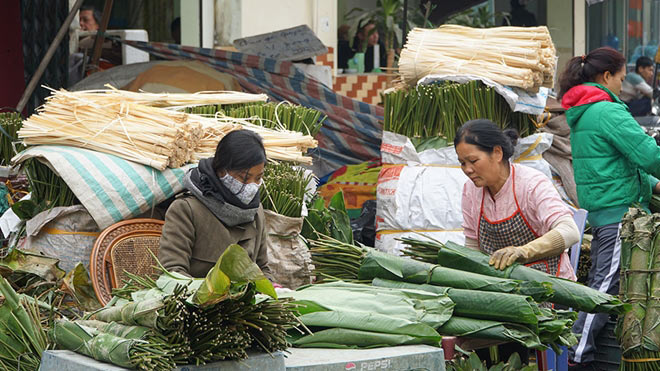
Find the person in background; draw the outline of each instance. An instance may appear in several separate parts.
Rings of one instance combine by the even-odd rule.
[[[361,52],[362,50],[365,54],[364,61],[365,67],[364,72],[372,72],[374,68],[374,46],[379,44],[379,60],[381,68],[386,66],[387,60],[385,46],[379,39],[379,34],[375,23],[369,22],[361,27],[357,33],[354,40],[354,47],[356,52]]]
[[[79,21],[81,30],[86,31],[96,31],[99,29],[102,15],[100,11],[96,10],[94,6],[90,5],[84,5],[80,7],[79,16]]]
[[[658,193],[660,184],[655,177],[660,177],[660,149],[653,138],[647,135],[632,116],[624,102],[618,97],[626,74],[625,59],[621,53],[609,47],[602,47],[592,51],[586,55],[573,57],[567,64],[559,80],[560,89],[558,97],[566,111],[566,119],[571,130],[570,138],[578,200],[580,207],[587,210],[593,237],[590,254],[592,265],[587,283],[591,288],[614,295],[619,293],[619,271],[621,251],[620,229],[623,216],[634,203],[648,209],[652,192]],[[572,331],[580,335],[579,344],[569,350],[569,370],[595,370],[596,338],[610,318],[607,313],[592,314],[581,311]]]
[[[171,22],[170,27],[171,35],[173,39],[175,44],[181,44],[181,19],[182,18],[178,17]]]
[[[554,276],[576,280],[575,274],[565,251],[579,240],[579,233],[570,209],[562,200],[550,179],[539,171],[524,165],[516,164],[511,161],[518,135],[514,129],[502,130],[490,120],[479,119],[466,122],[459,129],[454,141],[454,147],[462,170],[469,179],[464,185],[462,197],[463,226],[466,247],[481,251],[490,255],[489,263],[498,269],[504,269],[516,262],[521,263]],[[525,364],[528,357],[528,350],[522,346],[512,345],[500,348],[502,358],[507,359],[511,353],[517,352]]]
[[[337,67],[341,69],[348,69],[348,60],[354,56],[355,51],[352,47],[351,49],[349,33],[350,26],[345,24],[338,28],[338,43],[337,47],[338,59],[338,63]]]
[[[627,74],[622,84],[620,99],[628,105],[630,112],[633,116],[644,116],[651,113],[651,103],[653,96],[653,90],[651,86],[653,78],[654,66],[653,61],[647,57],[643,56],[638,58],[636,62],[635,71]]]
[[[531,27],[538,26],[538,24],[534,14],[525,8],[529,0],[511,0],[510,4],[511,8],[510,17],[510,24],[502,24],[505,25],[527,27]],[[506,19],[504,22],[506,23]]]
[[[266,161],[266,155],[261,136],[249,130],[238,130],[228,133],[219,143],[214,157],[201,160],[197,168],[191,169],[184,178],[184,186],[187,192],[177,198],[167,210],[161,236],[158,257],[165,269],[196,278],[205,277],[229,245],[238,244],[246,250],[250,257],[261,269],[268,279],[272,277],[268,262],[265,240],[264,214],[260,199],[259,191]]]

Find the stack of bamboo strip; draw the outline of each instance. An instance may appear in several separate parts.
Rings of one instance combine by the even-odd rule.
[[[304,155],[309,148],[316,148],[317,142],[310,136],[295,132],[274,130],[251,124],[249,120],[223,116],[207,117],[149,105],[162,105],[166,101],[156,94],[127,92],[112,89],[72,92],[64,90],[54,91],[37,113],[25,120],[18,134],[26,145],[58,144],[81,147],[114,155],[163,170],[167,167],[179,167],[188,162],[197,162],[202,158],[213,156],[219,140],[231,130],[246,129],[253,130],[263,137],[268,159],[311,163],[311,158]],[[196,94],[168,94],[170,104],[190,105],[208,104],[208,97],[202,97],[195,101]],[[265,99],[265,95],[239,95],[221,101],[231,105],[241,100],[256,101]],[[169,106],[177,109],[183,106]]]
[[[71,92],[61,90],[54,91],[37,113],[25,120],[18,134],[26,145],[56,144],[81,147],[112,154],[162,170],[168,167],[178,167],[189,161],[203,133],[199,120],[191,120],[188,114],[135,103],[115,95],[91,91]]]
[[[312,136],[303,134],[299,132],[269,129],[258,125],[251,124],[249,119],[245,119],[233,118],[219,115],[215,118],[207,118],[191,114],[190,116],[202,122],[203,132],[204,133],[198,144],[198,146],[192,156],[191,162],[198,162],[202,159],[214,156],[217,145],[224,135],[234,130],[247,129],[258,133],[262,138],[268,159],[272,160],[287,161],[308,164],[312,164],[312,158],[304,155],[308,149],[317,147],[317,141]]]
[[[181,93],[158,93],[136,92],[115,89],[111,84],[106,84],[107,90],[87,91],[98,93],[107,94],[112,96],[121,97],[132,102],[157,107],[169,107],[176,108],[201,105],[216,104],[224,105],[228,104],[247,103],[266,102],[269,97],[265,94],[254,94],[232,91],[206,91],[189,94]]]
[[[502,27],[479,29],[455,25],[444,25],[436,29],[426,29],[416,28],[410,31],[405,48],[402,50],[399,65],[399,71],[405,84],[414,84],[421,78],[430,74],[468,74],[488,78],[503,85],[514,86],[535,92],[540,87],[553,87],[554,75],[556,68],[556,52],[547,27]]]

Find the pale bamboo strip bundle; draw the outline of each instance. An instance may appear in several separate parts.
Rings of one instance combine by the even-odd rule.
[[[297,132],[281,130],[275,130],[266,128],[252,124],[246,119],[241,119],[222,116],[218,116],[215,118],[209,118],[196,115],[190,115],[203,122],[202,126],[205,133],[198,143],[198,147],[192,156],[191,162],[197,162],[204,158],[213,157],[219,141],[228,133],[234,130],[246,129],[251,130],[259,134],[263,141],[267,157],[270,160],[298,162],[308,164],[312,163],[312,158],[304,155],[308,149],[317,147],[317,142],[310,136]]]
[[[190,115],[165,109],[138,104],[117,96],[84,92],[71,92],[61,90],[54,91],[37,113],[25,120],[18,134],[26,145],[55,144],[75,146],[112,154],[162,170],[169,166],[178,167],[189,161],[202,135],[202,127],[198,121],[189,120]]]
[[[414,28],[408,35],[407,42],[401,53],[399,64],[399,73],[404,83],[411,85],[416,83],[421,78],[430,74],[468,74],[487,78],[503,85],[514,86],[536,92],[540,86],[552,87],[556,65],[556,52],[547,27],[500,27],[485,29],[477,29],[455,25],[444,25],[436,29],[428,29]]]
[[[546,26],[528,27],[505,26],[489,28],[474,28],[458,25],[443,25],[438,28],[457,35],[464,35],[475,38],[489,39],[500,38],[510,40],[520,39],[523,40],[533,40],[542,42],[544,48],[550,48],[554,51],[554,45],[549,31]]]
[[[414,84],[421,78],[430,74],[467,75],[473,75],[488,78],[503,85],[516,86],[525,89],[533,90],[539,80],[542,80],[542,73],[523,68],[510,67],[504,64],[493,63],[484,61],[474,60],[465,60],[447,57],[437,57],[426,60],[419,58],[413,66],[408,65],[406,61],[410,60],[409,55],[413,51],[407,51],[405,48],[401,53],[399,69],[405,81],[410,84]]]
[[[269,97],[265,94],[255,94],[232,91],[205,91],[193,93],[155,93],[126,91],[117,89],[109,84],[104,85],[110,90],[89,90],[84,92],[92,94],[107,94],[113,96],[121,97],[128,101],[156,107],[170,107],[178,109],[182,107],[215,104],[228,104],[249,103],[266,102]]]

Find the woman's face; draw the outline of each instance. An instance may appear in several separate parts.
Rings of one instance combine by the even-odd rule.
[[[617,73],[613,74],[612,75],[609,71],[605,71],[601,76],[602,76],[600,84],[604,86],[614,93],[615,95],[619,96],[621,91],[622,83],[625,78],[626,74],[626,69],[624,65]]]
[[[231,176],[245,184],[255,183],[258,184],[260,183],[263,177],[265,164],[263,163],[245,170],[229,170],[227,171]]]
[[[496,146],[491,153],[485,152],[475,145],[463,142],[460,142],[455,148],[462,170],[478,188],[496,184],[500,174],[501,162],[503,155],[501,146]]]

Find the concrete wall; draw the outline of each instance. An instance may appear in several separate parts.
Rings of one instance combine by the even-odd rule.
[[[307,24],[325,45],[335,47],[337,40],[337,0],[282,0],[274,1],[252,0],[216,0],[216,8],[215,12],[217,40],[218,46],[231,45],[235,39],[266,33],[303,24]]]
[[[201,13],[200,10],[200,1],[183,1],[180,3],[181,21],[181,41],[182,45],[195,46],[209,48],[214,48],[214,43],[215,23],[214,0],[201,0]],[[200,21],[201,23],[201,32],[202,34],[200,39]]]
[[[574,42],[573,37],[573,0],[554,0],[548,2],[547,13],[547,26],[549,29],[559,57],[557,73],[561,73],[566,63],[573,55],[573,46]]]

